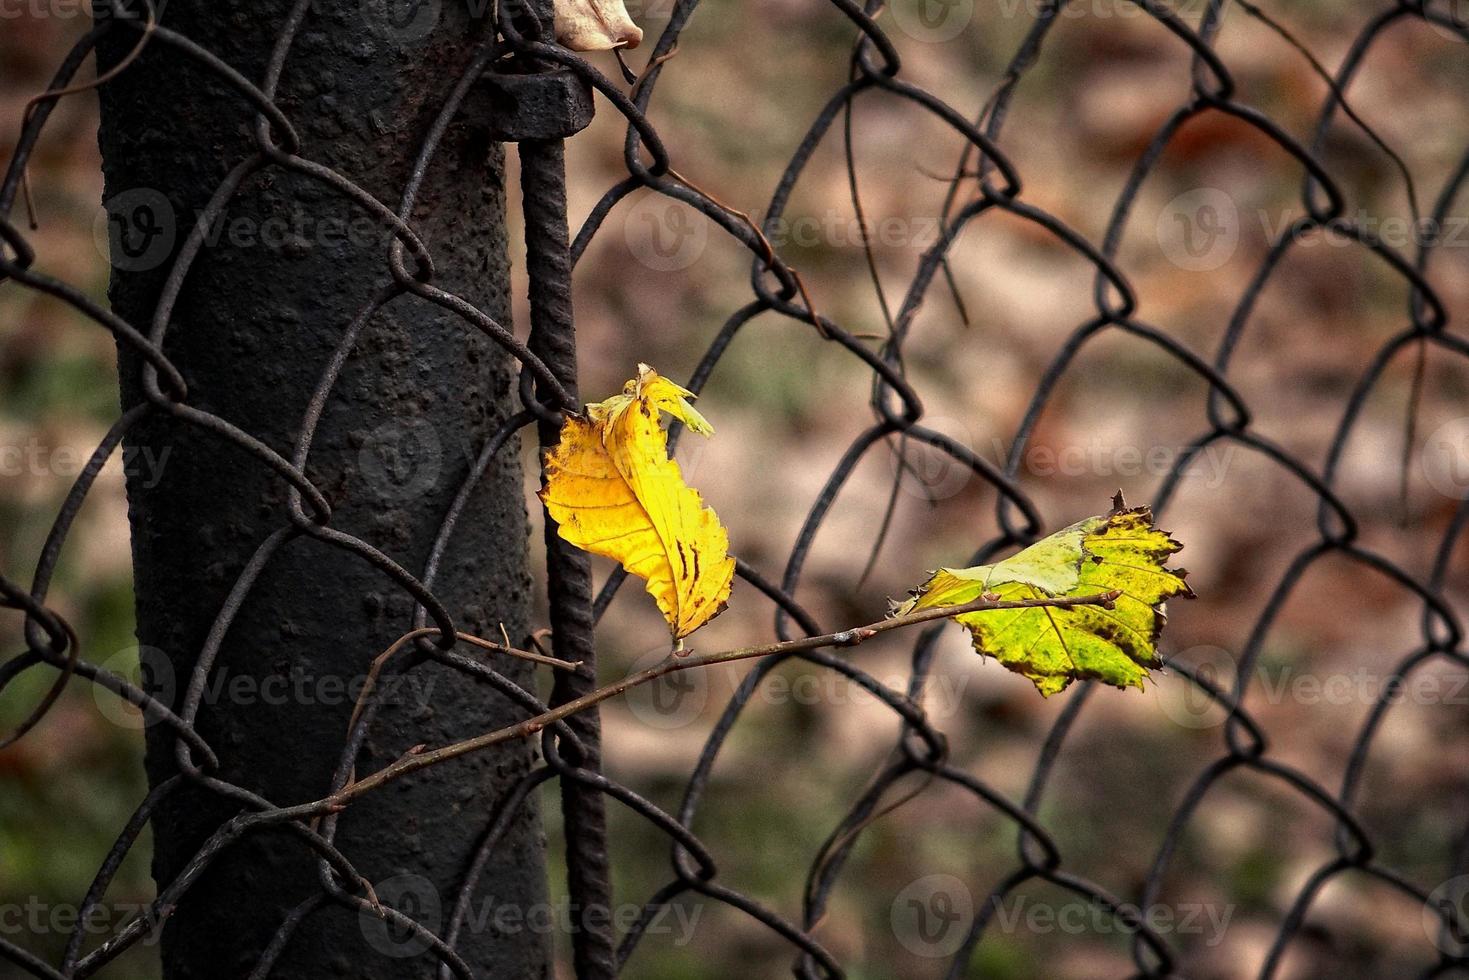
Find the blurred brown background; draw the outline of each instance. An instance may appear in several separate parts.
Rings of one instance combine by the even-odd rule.
[[[776,580],[810,504],[848,442],[869,423],[868,374],[856,359],[791,321],[767,316],[745,328],[699,402],[718,435],[679,447],[687,474],[729,526],[734,550]],[[664,72],[651,113],[684,176],[759,221],[780,171],[823,102],[846,80],[853,30],[825,3],[704,0]],[[752,704],[721,757],[695,829],[721,862],[721,879],[798,919],[803,877],[824,837],[891,748],[897,722],[889,711],[841,679],[792,663]],[[906,348],[907,373],[925,400],[927,424],[1001,463],[1042,371],[1070,333],[1092,314],[1090,267],[1035,226],[993,212],[964,231],[950,263],[969,323],[940,283],[931,291]],[[1159,124],[1188,96],[1189,49],[1122,0],[1076,2],[1021,83],[1000,142],[1025,178],[1024,197],[1099,243],[1128,170]],[[1215,113],[1188,125],[1142,190],[1119,255],[1145,319],[1209,359],[1272,234],[1300,215],[1300,166],[1250,128]],[[65,940],[53,916],[81,898],[105,850],[145,790],[136,721],[75,684],[39,731],[0,757],[0,931],[52,956]],[[1256,309],[1228,375],[1255,413],[1254,429],[1319,471],[1348,396],[1382,344],[1407,324],[1405,282],[1362,248],[1318,234],[1292,252]],[[1166,671],[1147,692],[1098,690],[1068,741],[1040,812],[1071,870],[1133,899],[1186,785],[1223,750],[1221,716]],[[684,381],[726,316],[749,299],[749,253],[692,212],[642,191],[619,205],[579,265],[577,285],[583,393],[595,399],[616,390],[642,360]],[[1421,603],[1384,577],[1333,557],[1310,569],[1267,634],[1247,705],[1269,732],[1272,756],[1337,789],[1353,742],[1393,664],[1420,643]],[[1243,774],[1225,778],[1183,833],[1161,897],[1179,916],[1165,932],[1191,977],[1250,977],[1307,875],[1335,854],[1329,815],[1275,781]],[[70,480],[118,410],[112,340],[59,304],[7,284],[0,289],[0,568],[25,580]],[[1205,429],[1205,383],[1152,346],[1114,331],[1083,348],[1042,418],[1019,475],[1052,529],[1104,509],[1113,489],[1147,503],[1181,448]],[[1213,447],[1186,476],[1162,523],[1180,539],[1199,601],[1174,606],[1163,650],[1230,676],[1252,627],[1293,556],[1317,540],[1314,494],[1261,454],[1226,444]],[[936,786],[866,832],[816,935],[860,978],[942,976],[946,962],[904,916],[905,900],[943,890],[962,912],[1014,867],[1015,824],[956,789]],[[797,595],[830,629],[871,621],[934,565],[959,563],[996,532],[993,489],[935,453],[912,447],[889,534],[871,574],[861,579],[899,469],[890,448],[869,452],[815,542]],[[1336,485],[1361,524],[1361,544],[1422,578],[1469,485],[1469,373],[1463,360],[1431,348],[1412,442],[1406,445],[1414,354],[1400,353],[1365,403]],[[1374,744],[1358,809],[1384,860],[1426,890],[1443,883],[1469,807],[1469,687],[1463,670],[1439,663],[1390,711]],[[1355,109],[1409,164],[1423,202],[1432,202],[1466,148],[1469,44],[1411,18],[1381,36],[1350,92]],[[864,96],[854,115],[856,157],[882,283],[895,303],[933,236],[960,139],[931,116],[887,95]],[[926,707],[950,739],[955,763],[1018,801],[1064,696],[1043,702],[1028,682],[974,656],[957,628],[945,633]],[[918,0],[902,0],[879,18],[905,58],[905,73],[972,117],[986,101],[1036,12],[1027,0],[958,0],[934,20]],[[1413,975],[1436,958],[1420,906],[1379,884],[1348,874],[1326,887],[1284,964],[1288,977]],[[109,269],[96,237],[101,191],[93,94],[62,101],[32,162],[40,268],[103,298]],[[798,186],[776,247],[803,276],[817,307],[858,334],[884,335],[847,188],[838,126]],[[1131,972],[1127,935],[1056,888],[1030,885],[1011,897],[974,957],[970,977],[1099,977]],[[88,657],[123,671],[135,661],[125,500],[116,459],[87,504],[61,564],[52,603],[79,628]],[[604,712],[609,770],[672,811],[711,724],[747,666],[614,703]],[[686,904],[698,930],[686,936],[676,920],[642,945],[627,975],[651,978],[783,976],[793,954],[771,931],[720,905]],[[1248,102],[1306,141],[1328,90],[1302,56],[1234,7],[1216,45]],[[23,109],[88,22],[55,6],[0,3],[0,148],[13,147]],[[1348,210],[1386,235],[1409,214],[1402,177],[1361,131],[1339,115],[1323,158],[1348,195]],[[573,226],[622,175],[623,125],[607,107],[570,148]],[[1330,69],[1380,6],[1293,0],[1270,7]],[[663,650],[663,628],[642,590],[626,587],[604,621],[600,640],[609,679]],[[638,902],[670,877],[667,839],[613,806],[618,900]],[[1458,201],[1428,273],[1458,332],[1469,307],[1469,202]],[[739,585],[729,612],[695,639],[706,651],[770,638],[770,604]],[[145,853],[133,854],[109,896],[107,928],[153,894]],[[889,636],[854,653],[872,674],[902,689],[912,637]],[[34,672],[0,699],[0,725],[23,718],[51,678]],[[155,951],[141,947],[103,975],[153,976]],[[672,0],[632,8],[650,40],[668,23]],[[1446,585],[1461,614],[1469,578],[1460,541]],[[1398,496],[1405,450],[1409,494]]]

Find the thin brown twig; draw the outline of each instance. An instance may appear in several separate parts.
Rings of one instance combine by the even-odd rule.
[[[358,695],[347,727],[348,739],[355,729],[369,697],[375,689],[382,669],[391,658],[402,651],[411,641],[442,635],[442,631],[437,627],[421,627],[407,632],[394,641],[372,661],[361,690]],[[456,639],[487,650],[502,653],[565,670],[576,670],[581,663],[573,663],[543,654],[520,650],[510,646],[507,638],[504,644],[497,644],[464,632],[455,632]],[[348,785],[352,785],[355,778],[355,766],[348,773]],[[322,814],[318,812],[310,823],[315,830]],[[421,745],[415,747],[410,753],[422,749]],[[506,635],[501,623],[502,636]]]
[[[884,632],[975,612],[1035,607],[1064,608],[1085,605],[1110,606],[1122,592],[1115,590],[1091,595],[1007,601],[981,598],[959,605],[926,608],[859,627],[821,635],[735,648],[707,655],[670,656],[658,664],[513,725],[431,750],[416,745],[393,763],[360,780],[354,780],[326,798],[283,811],[288,816],[306,816],[314,813],[340,811],[353,800],[380,786],[415,771],[502,743],[538,733],[547,726],[667,674],[688,669],[825,648],[856,646]],[[392,647],[376,660],[375,664],[393,653]]]
[[[654,70],[680,53],[676,43],[673,48],[664,54],[649,60],[631,86],[628,97],[636,103],[642,89]]]
[[[706,199],[725,212],[739,218],[749,227],[760,243],[763,254],[762,257],[768,266],[774,262],[776,257],[773,247],[759,226],[747,212],[729,205],[675,169],[670,167],[667,172],[669,176]]]
[[[748,213],[725,203],[674,169],[669,168],[668,174],[727,213],[741,219],[757,238],[763,252],[762,258],[767,269],[772,269],[777,261],[775,249],[761,228]],[[824,325],[806,286],[798,271],[786,266],[806,307],[810,321],[822,339],[831,340],[830,332]]]
[[[356,726],[367,699],[375,688],[382,667],[412,640],[442,635],[438,627],[422,627],[403,634],[373,660],[349,721],[348,733]],[[512,656],[564,670],[575,670],[581,665],[543,654],[516,649],[508,644],[498,644],[467,633],[455,632],[456,639],[474,646],[494,652],[501,652]]]

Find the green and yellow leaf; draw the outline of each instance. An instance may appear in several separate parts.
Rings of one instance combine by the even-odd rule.
[[[1150,669],[1160,666],[1156,645],[1165,621],[1165,600],[1174,596],[1193,597],[1183,570],[1165,568],[1166,561],[1183,546],[1154,525],[1149,507],[1126,508],[1119,493],[1110,514],[1081,521],[1051,535],[998,563],[961,569],[940,568],[895,613],[968,603],[983,596],[1008,601],[1120,593],[1110,608],[1100,605],[981,610],[954,617],[971,632],[976,650],[1031,680],[1045,697],[1058,692],[1077,679],[1094,679],[1119,687],[1142,687]]]
[[[540,497],[564,540],[587,551],[619,561],[628,572],[643,579],[668,623],[675,642],[687,636],[726,608],[736,564],[728,554],[728,534],[697,491],[686,485],[677,462],[669,457],[661,417],[665,412],[701,436],[712,435],[712,426],[689,404],[693,394],[641,364],[638,377],[628,382],[621,394],[586,407],[586,418],[567,417],[557,446],[547,454]]]

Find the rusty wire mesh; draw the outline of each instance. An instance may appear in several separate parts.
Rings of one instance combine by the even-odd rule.
[[[940,627],[926,628],[913,644],[907,687],[893,687],[863,669],[860,659],[822,650],[798,654],[816,668],[840,673],[890,707],[898,731],[892,752],[856,798],[836,802],[826,846],[812,860],[800,908],[787,908],[727,885],[696,829],[711,773],[749,701],[784,658],[764,659],[742,680],[710,734],[675,812],[666,812],[632,788],[571,766],[556,748],[567,729],[544,733],[545,762],[489,814],[493,828],[545,782],[574,775],[624,804],[668,837],[673,851],[668,883],[646,898],[643,914],[620,938],[615,969],[627,964],[661,907],[688,893],[738,909],[790,944],[799,976],[841,976],[844,966],[817,934],[831,897],[860,839],[909,788],[951,783],[1013,822],[1018,848],[1013,868],[992,870],[993,885],[949,959],[948,976],[964,976],[1007,898],[1033,879],[1048,882],[1104,909],[1131,938],[1137,971],[1148,976],[1174,975],[1187,952],[1138,913],[1158,903],[1181,837],[1217,782],[1242,769],[1272,779],[1328,815],[1336,827],[1334,853],[1300,886],[1271,938],[1260,975],[1275,976],[1326,884],[1345,874],[1372,876],[1443,921],[1429,976],[1466,965],[1457,900],[1431,901],[1433,889],[1385,865],[1354,811],[1360,778],[1397,685],[1437,659],[1466,667],[1461,627],[1443,587],[1454,549],[1469,519],[1469,504],[1461,503],[1422,575],[1360,545],[1356,518],[1334,490],[1340,459],[1366,400],[1396,355],[1420,345],[1469,356],[1469,343],[1449,330],[1449,315],[1424,275],[1437,243],[1429,238],[1405,255],[1347,217],[1344,195],[1319,157],[1322,144],[1349,112],[1341,97],[1376,39],[1394,23],[1417,17],[1469,39],[1469,30],[1450,14],[1404,0],[1374,16],[1346,50],[1308,144],[1236,97],[1230,69],[1213,50],[1227,0],[1208,3],[1191,23],[1162,1],[1142,0],[1138,6],[1192,52],[1191,89],[1137,158],[1099,243],[1024,198],[1023,178],[1001,145],[1012,98],[1064,6],[1042,3],[1003,80],[973,120],[904,76],[897,51],[875,19],[881,4],[831,0],[832,18],[853,40],[849,81],[833,92],[792,155],[758,224],[681,177],[646,113],[695,2],[680,0],[631,90],[565,51],[518,35],[500,41],[568,67],[587,79],[627,119],[626,178],[605,193],[576,233],[571,254],[579,259],[620,202],[642,188],[681,200],[751,251],[751,297],[720,329],[686,384],[700,392],[746,324],[768,314],[841,348],[870,369],[872,422],[848,447],[812,505],[779,576],[772,581],[742,560],[739,577],[776,604],[774,635],[781,640],[825,631],[796,598],[811,545],[859,461],[880,447],[923,444],[951,457],[995,490],[999,534],[973,556],[983,562],[1050,530],[1016,475],[1038,420],[1082,348],[1104,333],[1164,351],[1207,386],[1207,427],[1173,465],[1152,504],[1163,517],[1189,461],[1210,447],[1229,443],[1270,459],[1318,498],[1318,540],[1295,556],[1248,635],[1232,675],[1220,678],[1185,662],[1169,666],[1227,714],[1223,750],[1179,799],[1144,879],[1128,894],[1071,872],[1053,833],[1037,816],[1069,734],[1095,698],[1089,683],[1074,689],[1041,747],[1024,796],[1013,799],[950,761],[945,738],[920,707]],[[433,568],[407,571],[372,546],[330,525],[330,507],[303,473],[311,448],[311,419],[288,460],[223,419],[191,408],[181,376],[161,350],[170,309],[159,309],[152,330],[122,321],[74,287],[36,271],[26,234],[13,217],[27,161],[57,101],[103,32],[139,27],[138,22],[101,23],[75,47],[30,115],[0,190],[0,272],[11,285],[56,296],[147,359],[150,401],[122,415],[97,448],[57,516],[29,588],[0,577],[5,605],[25,612],[25,651],[0,666],[0,689],[28,670],[52,670],[57,692],[70,681],[98,685],[171,728],[196,766],[185,775],[238,802],[247,817],[221,829],[183,880],[161,884],[155,906],[88,951],[79,925],[60,964],[45,963],[16,942],[0,937],[0,955],[27,974],[47,978],[91,975],[156,929],[210,860],[242,835],[291,820],[324,862],[323,894],[290,913],[251,975],[264,978],[296,929],[310,929],[310,914],[328,901],[369,910],[362,882],[332,843],[332,822],[311,831],[309,810],[280,808],[208,775],[213,753],[193,730],[214,647],[202,650],[188,697],[172,706],[77,655],[70,627],[46,602],[58,555],[100,469],[144,414],[170,414],[178,425],[207,426],[251,453],[292,486],[293,522],[266,539],[218,618],[226,626],[274,550],[294,534],[316,535],[373,563],[414,598],[424,622],[452,634],[454,621],[432,594]],[[1094,313],[1055,351],[1005,457],[995,462],[925,424],[923,402],[904,372],[904,349],[919,307],[944,280],[948,250],[965,228],[999,211],[1030,224],[1095,267]],[[880,296],[889,333],[876,344],[822,314],[770,241],[817,146],[842,125],[854,101],[878,92],[943,121],[962,145],[938,234],[897,303]],[[1190,120],[1217,112],[1253,128],[1300,164],[1304,217],[1282,231],[1229,317],[1229,329],[1211,356],[1140,319],[1134,292],[1115,256],[1140,189],[1174,135]],[[1231,358],[1259,297],[1293,246],[1324,228],[1383,260],[1408,290],[1402,329],[1384,343],[1351,392],[1320,469],[1251,428],[1251,407],[1230,383]],[[1383,575],[1422,601],[1421,640],[1397,663],[1352,742],[1345,777],[1338,786],[1272,758],[1266,735],[1243,703],[1266,632],[1306,570],[1328,556],[1342,557]],[[417,279],[404,256],[422,248],[406,221],[413,194],[397,210],[371,200],[342,173],[310,171],[273,96],[311,2],[303,0],[280,32],[268,77],[248,81],[161,24],[139,38],[197,60],[241,91],[257,115],[259,150],[271,165],[308,173],[370,208],[393,232],[394,289],[364,300],[364,316],[405,291],[448,306],[494,337],[524,365],[526,408],[486,446],[485,457],[514,445],[521,429],[571,402],[540,358],[487,315]],[[473,975],[452,949],[465,904],[485,863],[500,859],[491,830],[457,897],[455,917],[439,936],[392,908],[385,914],[426,942],[446,974]],[[80,908],[95,907],[158,801],[177,788],[177,779],[155,789],[129,822]],[[486,49],[462,78],[444,80],[442,121],[454,117],[469,81],[504,50]],[[1437,195],[1430,217],[1443,224],[1469,175],[1467,155]],[[368,710],[341,749],[336,786],[345,782],[373,717]],[[545,706],[482,665],[446,659],[515,695],[530,714]],[[1444,880],[1468,872],[1469,852],[1462,845],[1445,859]],[[625,582],[618,572],[603,585],[594,607],[600,617]],[[197,252],[185,247],[170,270],[170,287],[182,283]],[[312,404],[330,401],[336,373],[326,369]],[[421,146],[419,173],[434,159],[437,130]],[[224,192],[201,227],[229,205]],[[862,216],[854,169],[851,199]],[[38,722],[55,693],[33,711]],[[529,399],[536,383],[546,405]]]

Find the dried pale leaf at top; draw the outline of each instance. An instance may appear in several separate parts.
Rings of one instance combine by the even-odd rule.
[[[629,14],[623,0],[554,0],[554,28],[557,41],[568,49],[576,51],[593,51],[620,48],[635,48],[640,44],[643,34]]]

